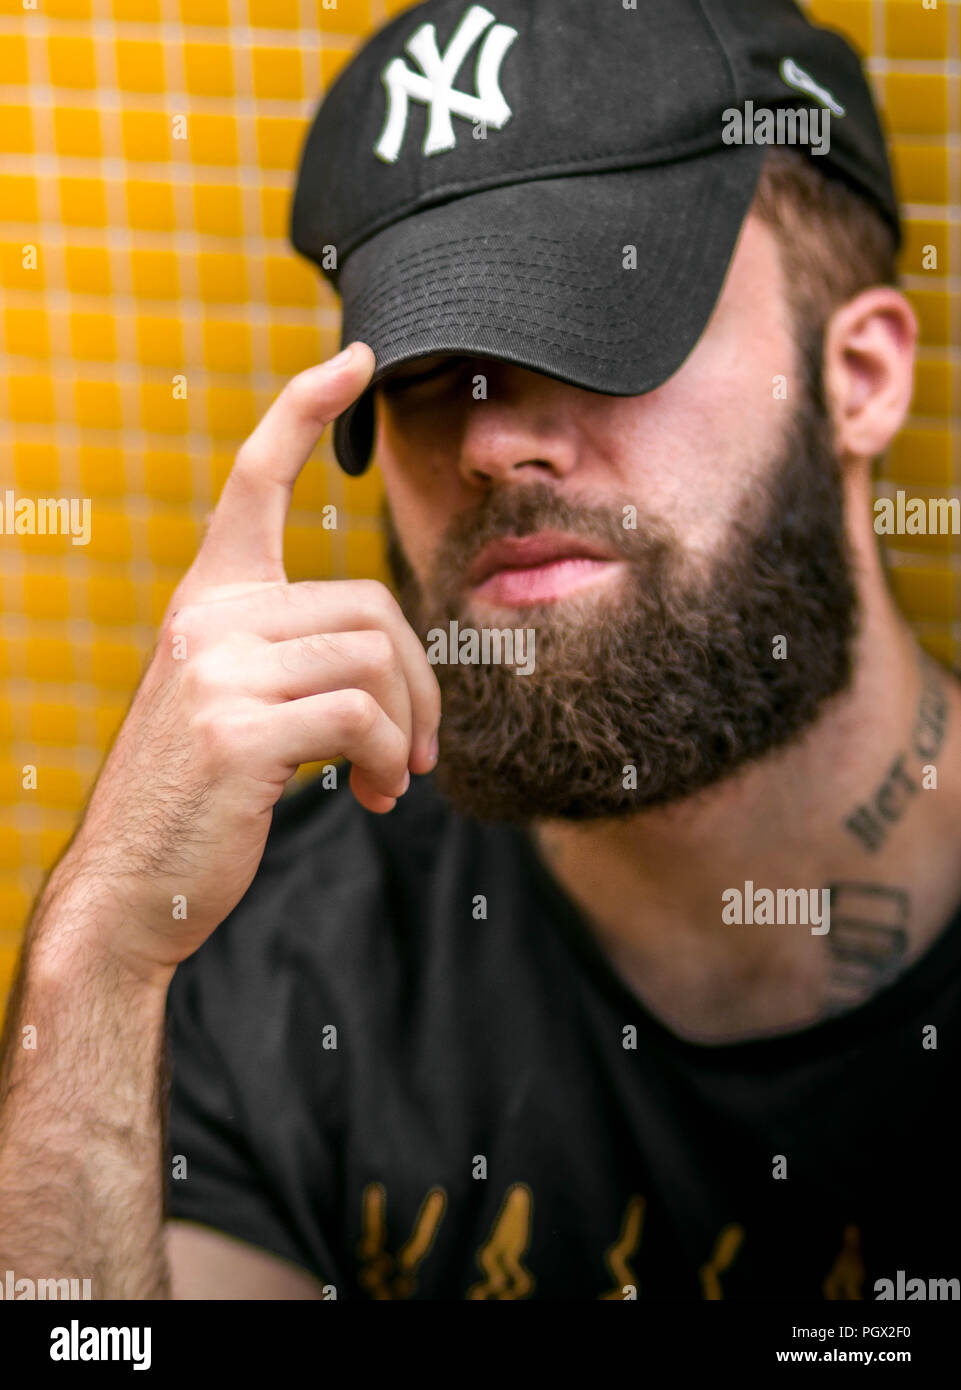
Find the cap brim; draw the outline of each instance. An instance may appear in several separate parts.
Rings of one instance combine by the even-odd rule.
[[[342,343],[360,340],[372,347],[377,365],[368,389],[334,423],[334,451],[343,471],[356,476],[366,470],[374,442],[373,386],[392,369],[417,357],[443,352],[495,357],[586,389],[617,396],[639,395],[660,386],[682,365],[702,335],[721,291],[743,221],[752,201],[766,147],[729,146],[680,161],[621,171],[534,180],[463,196],[399,220],[358,247],[344,264],[339,285],[343,309]]]

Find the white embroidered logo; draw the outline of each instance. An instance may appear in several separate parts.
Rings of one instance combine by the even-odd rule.
[[[499,73],[506,53],[518,35],[517,29],[495,22],[495,16],[482,5],[474,4],[463,16],[443,55],[438,52],[435,25],[425,22],[404,46],[421,67],[420,75],[409,68],[403,58],[393,58],[381,75],[389,97],[385,127],[374,149],[377,156],[389,164],[397,161],[405,135],[411,99],[430,104],[430,116],[422,154],[430,156],[456,147],[451,113],[501,129],[513,115],[499,87]],[[476,96],[455,89],[452,84],[463,61],[485,30],[489,30],[478,55],[475,77]]]
[[[784,58],[780,66],[780,75],[785,83],[795,89],[808,94],[839,117],[846,115],[845,107],[841,106],[829,91],[818,83],[791,58]]]

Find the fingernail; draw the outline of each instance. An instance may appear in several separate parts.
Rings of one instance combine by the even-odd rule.
[[[438,755],[439,748],[438,735],[435,734],[429,747],[428,753],[428,757],[431,763],[436,762]]]
[[[401,789],[401,795],[407,791],[410,785],[411,777],[409,770],[405,774],[405,779]]]
[[[353,355],[353,346],[352,344],[326,363],[328,369],[336,370],[346,365]]]

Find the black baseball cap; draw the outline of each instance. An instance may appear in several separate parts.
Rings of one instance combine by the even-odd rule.
[[[496,357],[589,390],[618,396],[643,394],[665,382],[692,352],[714,309],[769,146],[758,142],[750,111],[829,113],[821,154],[798,144],[827,173],[842,178],[875,204],[901,239],[898,207],[882,130],[858,55],[841,36],[811,24],[790,0],[595,0],[430,0],[405,12],[371,38],[338,77],[316,114],[302,148],[289,228],[293,248],[317,264],[342,298],[342,345],[360,339],[371,346],[377,363],[369,388],[334,422],[334,454],[348,475],[366,471],[374,441],[372,387],[397,365],[434,352]],[[743,112],[742,143],[735,143],[735,111]],[[782,117],[784,133],[802,130]]]

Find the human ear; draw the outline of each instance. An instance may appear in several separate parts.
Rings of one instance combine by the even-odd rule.
[[[824,349],[824,383],[835,434],[835,447],[838,457],[873,458],[884,452],[905,421],[913,395],[915,350],[919,328],[913,308],[903,294],[890,287],[878,286],[861,293],[835,311],[826,329]]]

